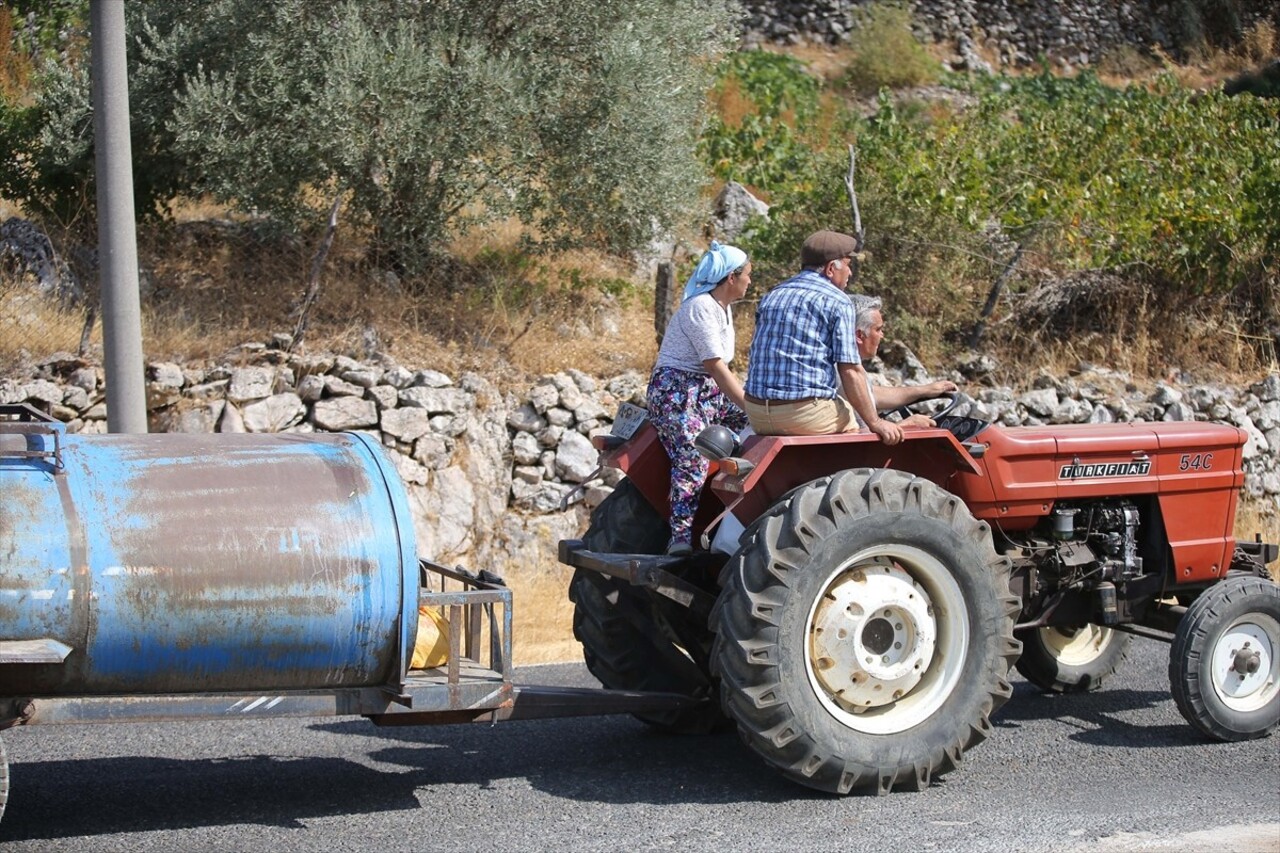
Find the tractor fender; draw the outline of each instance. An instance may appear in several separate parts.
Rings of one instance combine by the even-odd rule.
[[[966,448],[949,431],[939,428],[905,430],[903,442],[889,447],[871,432],[805,436],[751,436],[744,440],[741,459],[748,464],[737,466],[739,473],[735,474],[720,469],[711,479],[711,489],[742,523],[748,524],[785,494],[800,485],[839,470],[862,468],[882,468],[906,471],[945,488],[957,473],[982,476],[982,470]]]

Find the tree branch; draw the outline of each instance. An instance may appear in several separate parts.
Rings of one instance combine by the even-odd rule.
[[[326,232],[313,258],[307,287],[298,312],[298,319],[286,351],[291,352],[302,342],[312,309],[318,300],[320,284],[320,274],[333,242],[338,222],[338,216],[343,191],[340,187],[335,195],[329,214]]]
[[[856,161],[856,153],[855,148],[851,143],[848,147],[849,153],[849,166],[844,182],[850,201],[856,250],[856,254],[853,260],[849,286],[855,285],[859,276],[861,264],[864,258],[865,233],[862,225],[854,180]]]

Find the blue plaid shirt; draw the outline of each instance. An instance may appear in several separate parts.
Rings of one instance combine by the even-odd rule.
[[[749,352],[748,374],[744,389],[752,397],[771,400],[794,400],[809,397],[833,399],[840,387],[836,363],[860,363],[855,334],[856,311],[849,296],[816,271],[806,270],[780,284],[763,297],[756,312],[756,328]]]

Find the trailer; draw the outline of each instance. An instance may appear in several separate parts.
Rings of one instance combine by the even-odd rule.
[[[381,446],[367,434],[79,435],[29,405],[1,405],[0,410],[0,727],[78,723],[355,715],[379,725],[417,725],[621,713],[656,713],[697,702],[688,696],[638,691],[516,685],[512,676],[512,595],[499,578],[419,558],[404,486]],[[410,668],[424,608],[444,618],[447,653],[440,665]],[[8,764],[0,739],[0,817],[8,794]]]

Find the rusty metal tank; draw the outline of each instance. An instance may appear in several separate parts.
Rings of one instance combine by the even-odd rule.
[[[344,688],[400,684],[416,627],[418,576],[413,527],[402,483],[378,442],[363,434],[263,435],[80,435],[67,433],[62,423],[10,413],[0,426],[0,695],[51,696]]]

